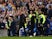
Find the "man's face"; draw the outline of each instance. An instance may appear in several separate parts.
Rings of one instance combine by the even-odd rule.
[[[32,14],[32,11],[30,11],[30,14]]]
[[[10,16],[9,19],[10,21],[14,21],[13,20]]]
[[[38,9],[38,13],[41,14],[42,13],[40,9]]]

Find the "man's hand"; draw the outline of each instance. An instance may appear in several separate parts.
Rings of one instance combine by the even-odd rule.
[[[43,27],[43,24],[41,24],[39,25]]]
[[[48,25],[47,23],[48,29],[50,27],[49,23]]]
[[[35,16],[35,14],[32,14],[32,16]]]

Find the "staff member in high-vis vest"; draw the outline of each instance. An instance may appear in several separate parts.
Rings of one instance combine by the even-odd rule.
[[[25,35],[28,36],[29,34],[29,26],[28,22],[30,21],[29,17],[26,17],[26,22],[24,23],[25,29],[25,33],[26,31]]]
[[[37,10],[34,11],[35,16],[36,16],[34,20],[35,20],[34,29],[34,34],[32,35],[36,36],[37,32],[36,34],[37,29],[36,31],[38,24],[38,15],[39,15]]]
[[[8,30],[8,36],[12,36],[10,34],[10,30],[11,22],[7,17],[6,19],[7,23],[6,21],[6,27]]]
[[[36,17],[34,13],[32,12],[34,11],[30,11],[29,17],[31,22],[30,25],[31,23],[29,31],[30,33],[29,32],[30,36],[34,36],[33,35],[34,32],[33,32],[35,21],[35,17]]]
[[[8,20],[8,25],[7,24],[8,32],[10,32],[8,33],[9,36],[16,36],[16,23],[13,16],[10,16]],[[9,26],[8,26],[9,25]]]
[[[44,14],[42,12],[40,8],[38,11],[39,15],[38,22],[38,30],[40,31],[40,35],[43,35],[44,33],[44,25],[46,21],[46,18]]]

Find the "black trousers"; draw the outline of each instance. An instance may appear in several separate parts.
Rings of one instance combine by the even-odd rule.
[[[10,34],[10,29],[8,29],[8,36],[12,36]]]
[[[30,26],[29,31],[29,35],[32,35],[32,37],[34,32],[33,31],[34,27],[34,23],[33,22]]]
[[[43,32],[43,27],[41,26],[39,27],[37,27],[37,28],[40,33],[40,35],[43,35],[44,31]]]

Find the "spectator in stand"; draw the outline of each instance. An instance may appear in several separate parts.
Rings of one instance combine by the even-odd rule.
[[[47,12],[48,16],[48,18],[51,18],[52,16],[52,6],[50,5],[49,4],[49,8]]]

